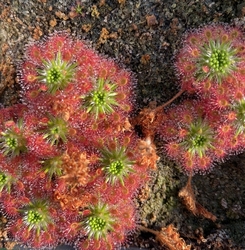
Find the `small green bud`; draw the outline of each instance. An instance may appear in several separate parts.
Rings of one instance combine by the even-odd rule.
[[[31,210],[27,212],[27,220],[29,224],[33,224],[34,225],[40,223],[43,219],[42,213],[41,215],[38,211],[33,211]]]
[[[99,231],[103,231],[106,225],[106,221],[104,219],[97,217],[90,217],[88,221],[88,225],[90,226],[91,230],[95,232]]]
[[[108,232],[113,231],[113,226],[115,222],[115,220],[111,214],[110,211],[109,207],[106,203],[102,203],[99,201],[97,205],[92,205],[89,207],[90,213],[85,219],[82,223],[85,227],[85,229],[89,238],[93,238],[97,240],[101,238],[105,238],[108,233]]]
[[[187,130],[187,134],[183,141],[181,143],[182,146],[193,155],[197,154],[198,156],[202,158],[205,154],[208,149],[213,148],[212,144],[214,140],[214,133],[210,126],[204,121],[200,119],[196,122],[190,124]]]
[[[47,173],[50,179],[54,176],[56,176],[58,177],[62,175],[62,167],[61,167],[63,163],[62,158],[61,156],[56,156],[52,158],[51,158],[41,161],[42,166],[43,164],[42,170],[46,173]]]
[[[2,192],[5,187],[9,193],[11,190],[12,183],[13,185],[16,181],[17,180],[10,175],[10,174],[2,172],[0,172],[0,192]]]
[[[105,173],[106,178],[106,182],[108,182],[113,185],[119,181],[123,186],[124,184],[124,178],[126,178],[132,171],[133,173],[133,168],[134,161],[133,161],[128,157],[126,148],[122,146],[116,146],[115,148],[111,149],[107,147],[106,147],[101,150],[102,156],[100,160],[101,161],[102,169]]]
[[[230,42],[226,41],[222,41],[218,40],[211,40],[203,46],[200,50],[201,51],[200,56],[196,59],[197,69],[195,73],[197,80],[201,81],[207,79],[213,80],[221,83],[222,79],[229,75],[236,70],[236,66],[239,59],[237,55],[237,50],[230,45]],[[207,72],[202,69],[208,67],[209,71]]]
[[[28,230],[34,230],[37,236],[39,236],[41,231],[45,231],[47,230],[49,225],[54,223],[53,222],[49,211],[49,207],[47,202],[43,200],[37,200],[33,202],[30,202],[27,206],[20,210],[20,211],[23,215],[23,219],[24,223],[28,226]]]
[[[66,121],[62,118],[61,117],[57,117],[49,116],[50,118],[47,124],[47,128],[44,131],[45,133],[43,137],[49,141],[51,145],[54,145],[59,143],[60,141],[64,142],[68,141],[66,137],[68,133],[68,125]]]
[[[0,147],[4,155],[9,155],[14,157],[19,155],[19,154],[27,151],[26,142],[26,140],[23,134],[23,130],[22,121],[20,120],[19,119],[18,123],[13,125],[13,127],[9,128],[5,131],[1,133],[0,140]]]
[[[50,84],[56,84],[60,81],[62,76],[60,70],[56,67],[54,67],[47,70],[47,82]]]
[[[118,85],[110,83],[110,81],[102,78],[100,78],[96,81],[94,89],[89,94],[85,96],[81,96],[82,101],[83,99],[83,104],[86,109],[87,109],[87,113],[92,113],[94,114],[96,119],[98,118],[100,114],[109,114],[113,112],[114,110],[114,106],[117,106],[118,104],[116,100],[116,96],[117,94],[116,90],[117,86]]]
[[[55,94],[57,92],[56,91],[64,89],[71,81],[72,83],[77,68],[77,64],[73,62],[68,62],[63,60],[62,57],[61,52],[59,51],[54,59],[45,61],[43,61],[43,68],[37,70],[38,76],[38,80],[42,82],[47,86],[48,90],[51,94]]]

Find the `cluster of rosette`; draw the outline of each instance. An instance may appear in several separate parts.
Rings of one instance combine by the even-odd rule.
[[[245,42],[243,33],[236,28],[218,24],[220,25],[209,25],[187,33],[182,48],[177,55],[175,64],[177,72],[180,78],[181,91],[190,94],[190,98],[182,103],[173,107],[169,108],[163,116],[162,124],[158,130],[160,135],[166,142],[166,150],[167,154],[181,164],[188,174],[192,174],[196,172],[205,172],[211,168],[215,162],[222,161],[228,155],[243,152],[245,147]]]
[[[132,199],[136,191],[149,179],[149,170],[155,167],[155,163],[158,158],[150,136],[157,131],[166,143],[165,147],[167,154],[181,164],[186,172],[191,175],[198,171],[204,173],[212,167],[214,163],[224,160],[228,155],[244,151],[245,145],[245,50],[243,34],[239,29],[222,25],[209,25],[187,34],[181,49],[176,57],[176,68],[180,79],[181,91],[189,94],[188,98],[179,104],[166,109],[164,113],[156,113],[163,108],[147,109],[138,120],[148,133],[145,140],[140,140],[131,126],[129,119],[133,106],[133,91],[134,83],[130,72],[120,67],[112,60],[102,57],[78,39],[73,39],[63,33],[56,33],[40,42],[29,45],[26,50],[25,56],[19,66],[18,77],[21,87],[22,104],[0,109],[0,201],[3,212],[8,216],[8,232],[17,241],[26,246],[38,249],[54,247],[62,242],[71,243],[78,249],[102,250],[115,248],[125,241],[127,233],[136,228],[135,209]]]
[[[18,78],[22,88],[21,93],[22,103],[0,110],[0,189],[1,193],[0,200],[2,210],[8,217],[8,233],[19,243],[35,249],[48,249],[62,243],[71,243],[78,249],[113,249],[125,241],[127,233],[136,227],[135,208],[132,199],[137,189],[148,180],[150,165],[145,157],[145,148],[142,148],[142,142],[131,128],[129,118],[133,104],[133,87],[134,83],[131,73],[125,69],[119,67],[114,61],[103,57],[87,46],[80,39],[73,39],[63,33],[56,33],[40,42],[29,45],[26,49],[25,56],[19,66]]]

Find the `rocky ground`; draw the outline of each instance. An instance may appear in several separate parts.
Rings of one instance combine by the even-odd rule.
[[[0,101],[3,106],[8,106],[19,101],[19,87],[16,81],[16,66],[24,53],[25,45],[55,31],[66,31],[85,40],[100,53],[113,58],[132,70],[137,81],[136,94],[136,112],[148,105],[150,101],[155,101],[160,104],[168,100],[178,92],[178,80],[173,67],[173,58],[181,45],[181,37],[186,31],[206,24],[223,22],[229,24],[237,24],[245,31],[245,1],[237,0],[111,0],[0,0]],[[180,168],[164,156],[161,144],[156,142],[158,146],[158,153],[161,158],[158,165],[158,170],[153,173],[151,182],[145,187],[136,201],[139,211],[138,222],[149,228],[158,230],[172,223],[182,238],[196,250],[203,249],[245,249],[245,155],[233,156],[226,163],[216,166],[211,172],[204,175],[196,175],[193,180],[193,184],[198,202],[219,218],[215,223],[207,219],[196,217],[186,210],[178,197],[178,191],[185,185],[187,178]],[[150,249],[166,249],[155,238],[151,233],[141,232],[140,230],[131,234],[126,247],[132,246]],[[8,241],[4,228],[6,221],[3,217],[0,224],[3,228],[1,237],[2,241],[2,247],[13,248]]]

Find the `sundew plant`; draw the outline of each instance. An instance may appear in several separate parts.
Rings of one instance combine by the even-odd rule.
[[[30,44],[27,48],[23,59],[19,66],[18,77],[21,88],[22,103],[9,108],[1,109],[0,148],[0,187],[1,195],[0,200],[2,208],[8,219],[8,230],[11,237],[22,245],[36,249],[51,249],[62,243],[72,244],[77,249],[113,249],[125,242],[128,233],[136,228],[135,216],[136,210],[132,201],[136,191],[148,180],[151,167],[144,159],[144,154],[139,146],[141,142],[131,127],[129,120],[133,105],[133,89],[134,81],[130,71],[119,67],[113,60],[105,58],[86,46],[83,41],[73,38],[65,33],[55,33],[42,41]]]
[[[187,92],[196,96],[198,100],[189,100],[169,109],[165,113],[164,122],[159,127],[158,131],[160,135],[166,142],[166,151],[169,156],[177,160],[190,175],[196,172],[204,173],[211,169],[213,163],[222,161],[227,155],[242,152],[244,149],[244,90],[245,83],[244,58],[244,36],[241,31],[237,28],[230,27],[226,25],[209,25],[186,34],[182,47],[176,57],[176,61],[175,66],[180,79],[181,91]]]
[[[166,155],[181,165],[185,173],[192,177],[195,173],[206,173],[211,170],[215,163],[223,161],[228,155],[243,152],[245,147],[245,61],[244,36],[240,29],[219,24],[205,26],[187,34],[176,57],[175,68],[180,80],[180,92],[171,101],[184,92],[188,92],[188,98],[177,105],[166,108],[166,104],[153,108],[144,108],[136,118],[131,118],[134,107],[134,81],[131,72],[119,66],[111,59],[106,59],[87,46],[84,42],[65,33],[55,33],[41,41],[29,45],[21,62],[18,67],[18,80],[21,86],[21,103],[0,110],[0,199],[2,210],[8,218],[8,233],[16,241],[27,247],[38,249],[51,249],[64,242],[72,245],[79,250],[97,250],[116,249],[126,241],[128,234],[137,228],[136,217],[137,211],[133,199],[136,193],[149,179],[149,172],[156,167],[157,156],[154,141],[155,133],[163,141]],[[135,124],[141,125],[143,138],[139,138],[134,128]]]

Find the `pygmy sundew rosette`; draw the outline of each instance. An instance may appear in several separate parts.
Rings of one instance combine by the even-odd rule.
[[[126,238],[124,233],[122,233],[125,229],[129,232],[135,228],[136,224],[134,204],[127,201],[127,205],[123,200],[121,200],[115,204],[107,203],[99,200],[90,206],[90,212],[86,211],[82,212],[84,219],[78,224],[83,226],[86,233],[90,237],[80,239],[75,242],[75,246],[79,249],[86,249],[90,250],[99,249],[115,249],[115,242],[124,242]],[[101,237],[100,234],[105,234],[107,237]]]
[[[192,101],[186,100],[180,105],[173,107],[166,111],[164,118],[164,121],[158,131],[160,136],[166,143],[165,147],[167,155],[179,163],[188,174],[193,174],[196,172],[205,172],[211,169],[213,163],[220,161],[223,159],[227,152],[223,146],[224,142],[224,138],[221,137],[218,130],[222,122],[216,112],[208,107],[205,102],[199,101]]]
[[[203,27],[187,33],[183,43],[183,45],[176,57],[176,61],[175,66],[180,77],[181,89],[191,93],[197,93],[203,96],[213,97],[218,103],[220,100],[219,96],[224,99],[233,99],[233,90],[244,84],[245,76],[245,60],[244,37],[242,32],[238,28],[234,28],[227,25],[211,25]],[[221,101],[218,105],[219,107],[225,106]]]

